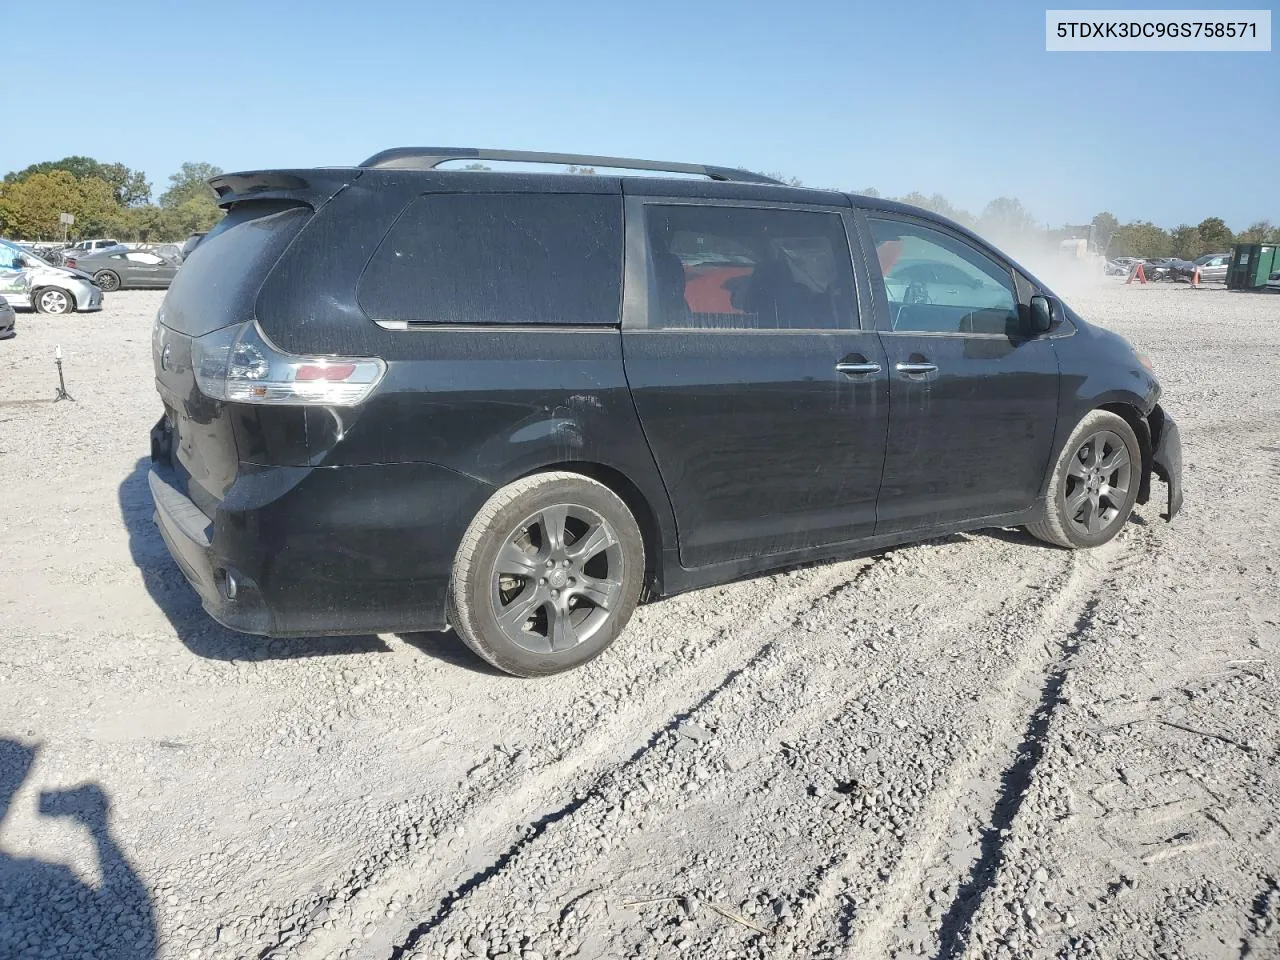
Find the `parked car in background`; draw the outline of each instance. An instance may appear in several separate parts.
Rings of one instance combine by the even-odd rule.
[[[1272,291],[1280,292],[1280,270],[1269,274],[1268,279],[1265,285],[1265,289]]]
[[[86,255],[110,249],[125,249],[124,244],[115,239],[107,238],[80,240],[64,250],[64,256]]]
[[[1194,275],[1195,269],[1199,269],[1201,282],[1225,282],[1230,260],[1230,255],[1225,253],[1219,254],[1206,254],[1192,261],[1178,261],[1175,267],[1175,272],[1178,279],[1190,280]]]
[[[173,261],[180,264],[184,258],[182,251],[182,245],[177,243],[161,243],[144,245],[135,249],[144,251],[158,255],[167,260]]]
[[[91,255],[69,257],[66,266],[80,270],[90,275],[95,283],[105,292],[128,288],[168,288],[178,270],[179,263],[148,251],[126,250],[120,253],[108,250]]]
[[[1174,258],[1149,258],[1143,261],[1144,275],[1148,281],[1169,281],[1174,279],[1174,264],[1178,261]]]
[[[0,340],[13,338],[16,334],[16,317],[14,309],[3,296],[0,296]]]
[[[212,616],[233,629],[278,637],[453,629],[488,662],[522,677],[553,674],[595,658],[620,634],[640,599],[675,594],[790,565],[863,553],[964,530],[1017,525],[1062,548],[1098,547],[1116,536],[1151,492],[1153,474],[1166,480],[1170,519],[1182,506],[1180,439],[1149,361],[1117,334],[1086,322],[1041,281],[967,229],[930,211],[880,198],[792,187],[744,170],[593,157],[427,148],[383,151],[358,167],[225,174],[211,180],[226,214],[175,278],[153,325],[153,368],[163,414],[151,431],[150,489],[164,542]],[[697,174],[706,179],[442,170],[457,159],[496,159]]]
[[[207,234],[203,232],[191,234],[184,242],[181,247],[181,257],[185,260],[190,254],[200,243]]]
[[[64,314],[76,311],[88,312],[102,309],[102,292],[89,275],[71,268],[53,265],[7,241],[0,241],[0,294],[8,300],[11,306],[31,308],[41,313]]]
[[[1104,268],[1105,275],[1126,276],[1129,274],[1136,263],[1141,262],[1139,258],[1129,257],[1117,257],[1106,262]]]

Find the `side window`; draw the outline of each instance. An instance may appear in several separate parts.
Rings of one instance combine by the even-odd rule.
[[[358,295],[362,308],[373,318],[441,323],[606,325],[619,323],[622,261],[621,200],[618,196],[561,194],[452,194],[423,196],[412,203],[391,228],[373,256],[360,281]]]
[[[117,254],[116,256],[134,262],[150,265],[158,265],[164,262],[162,258],[151,253],[147,252],[132,252],[124,254]]]
[[[652,327],[704,329],[846,329],[856,326],[855,291],[848,242],[841,217],[831,213],[759,208],[653,204],[646,207],[649,265],[649,322]]]
[[[870,225],[895,331],[910,332],[994,334],[1015,336],[1020,329],[1016,294],[1009,271],[977,248],[946,233],[906,221],[872,218]]]

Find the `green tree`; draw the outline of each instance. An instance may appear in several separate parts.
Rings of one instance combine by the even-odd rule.
[[[781,172],[775,171],[772,171],[761,174],[764,176],[788,186],[797,187],[804,186],[803,181],[796,177],[787,175]]]
[[[972,226],[976,219],[967,211],[953,206],[945,197],[938,193],[928,196],[916,191],[895,199],[901,202],[911,204],[937,213],[967,226]]]
[[[1171,240],[1169,233],[1146,220],[1128,223],[1116,231],[1112,243],[1110,254],[1114,256],[1131,256],[1145,258],[1170,256]]]
[[[20,171],[7,173],[4,179],[6,184],[22,181],[35,174],[48,174],[58,169],[67,172],[77,179],[97,178],[111,185],[114,201],[123,206],[132,206],[147,203],[151,195],[151,187],[142,171],[134,171],[120,163],[105,164],[89,157],[76,155],[56,161],[47,161],[33,164]]]
[[[1202,221],[1197,228],[1202,248],[1199,253],[1224,251],[1234,243],[1234,235],[1221,218],[1211,217]]]
[[[197,232],[206,232],[222,217],[222,212],[210,198],[195,195],[177,206],[163,209],[163,231],[167,239],[180,239]]]
[[[59,214],[69,213],[76,217],[76,223],[69,233],[73,236],[83,236],[100,231],[119,208],[110,184],[95,177],[78,179],[68,171],[57,169],[47,173],[37,173],[0,186],[0,231],[22,239],[53,239],[62,237],[63,228],[59,221]]]
[[[1242,243],[1259,243],[1280,242],[1280,228],[1276,228],[1269,221],[1264,219],[1251,224],[1248,228],[1237,235],[1236,241]]]
[[[176,208],[192,198],[206,197],[212,205],[216,195],[206,183],[209,179],[222,173],[222,169],[214,165],[203,162],[184,162],[179,171],[170,176],[170,186],[160,198],[160,206],[168,208]]]
[[[982,232],[998,239],[1019,239],[1036,230],[1037,224],[1035,219],[1016,198],[1000,197],[989,202],[984,208],[978,222],[979,227]]]
[[[1108,253],[1112,239],[1120,227],[1119,221],[1109,211],[1096,214],[1091,223],[1093,230],[1093,238],[1096,250],[1104,255]]]
[[[1172,256],[1179,257],[1183,259],[1194,259],[1202,253],[1202,240],[1196,228],[1186,224],[1181,224],[1169,232],[1170,242],[1169,250]]]

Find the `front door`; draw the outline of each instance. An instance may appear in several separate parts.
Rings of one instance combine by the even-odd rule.
[[[623,338],[626,373],[643,428],[676,514],[682,565],[689,567],[785,553],[872,535],[888,418],[888,384],[884,354],[876,332],[859,328],[856,290],[845,223],[848,211],[633,199],[628,200],[628,303]]]
[[[890,376],[890,424],[883,483],[878,504],[877,534],[895,533],[1014,513],[1030,507],[1038,497],[1050,456],[1058,408],[1059,370],[1052,339],[1025,334],[1024,312],[1010,268],[960,234],[910,218],[871,211],[867,223],[876,254],[871,263],[880,331]]]

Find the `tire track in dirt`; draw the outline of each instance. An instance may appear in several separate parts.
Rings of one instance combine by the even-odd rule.
[[[1030,612],[1020,607],[1008,612],[1004,623],[1017,629],[1031,612],[1033,628],[1022,637],[1016,662],[997,681],[971,715],[988,719],[964,747],[963,758],[947,771],[947,784],[934,794],[922,816],[912,826],[911,837],[891,861],[885,882],[870,905],[860,907],[853,918],[843,917],[848,931],[843,955],[850,957],[881,957],[901,917],[919,906],[919,891],[925,869],[934,864],[954,818],[984,767],[991,766],[993,757],[1014,753],[1014,759],[1001,766],[1016,769],[1019,781],[1030,775],[1030,769],[1015,768],[1019,718],[1025,715],[1008,707],[1021,699],[1019,690],[1028,676],[1044,673],[1051,677],[1055,655],[1066,646],[1052,639],[1064,624],[1077,623],[1086,613],[1103,573],[1105,562],[1117,554],[1120,548],[1113,545],[1085,558],[1079,553],[1070,554],[1067,572],[1045,583]],[[817,883],[810,926],[798,929],[798,936],[812,935],[814,925],[822,924],[824,913],[840,926],[842,910],[837,904],[838,895],[850,875],[871,865],[839,856],[825,867]],[[982,857],[991,862],[998,856],[998,847],[985,852]],[[1038,729],[1033,718],[1030,733]]]
[[[754,689],[777,686],[773,681],[789,668],[800,667],[803,674],[805,662],[845,646],[848,642],[844,632],[829,631],[813,644],[810,636],[783,649],[774,639],[765,644],[750,661],[694,704],[681,711],[648,737],[647,741],[621,765],[603,772],[591,787],[538,823],[533,831],[472,878],[448,894],[433,915],[410,930],[391,952],[397,958],[419,945],[421,940],[442,925],[462,900],[478,893],[539,841],[549,843],[548,833],[591,803],[600,805],[607,796],[624,796],[652,778],[646,767],[650,755],[681,720],[715,714],[717,703],[730,688]],[[958,602],[945,595],[934,595],[929,608],[912,602],[919,624],[928,623],[936,611],[944,606],[953,621],[951,628],[939,635],[934,646],[911,650],[916,659],[926,659],[974,619],[990,612],[991,596],[973,596]],[[831,703],[807,704],[802,700],[785,705],[782,718],[770,714],[767,725],[774,728],[772,735],[759,736],[752,730],[741,731],[741,739],[763,744],[762,749],[819,718],[829,718],[834,712]],[[856,582],[834,590],[818,602],[813,610],[797,614],[791,625],[797,627],[811,619],[837,620],[849,607],[857,607],[861,600]],[[904,674],[910,657],[895,663],[889,657],[876,660],[881,673],[867,672],[834,710],[836,716],[845,711],[849,702],[880,686],[887,676]],[[990,552],[978,544],[966,544],[966,561],[990,574]],[[910,636],[911,617],[901,615],[898,622],[907,623]],[[1057,554],[1046,551],[1043,556],[1056,558]],[[1012,578],[1010,584],[1022,585]]]
[[[690,692],[706,688],[711,696],[740,673],[744,656],[750,664],[770,648],[771,640],[825,600],[861,581],[884,557],[879,556],[816,567],[774,577],[785,582],[797,575],[802,580],[797,589],[781,591],[745,623],[735,622],[738,613],[732,607],[696,630],[690,640],[707,643],[696,662],[675,663],[675,668],[652,685],[646,693],[608,717],[594,717],[576,742],[557,744],[556,754],[528,775],[511,777],[506,783],[485,785],[462,798],[452,797],[437,817],[423,816],[399,831],[401,837],[430,820],[435,837],[452,837],[459,826],[480,823],[480,831],[467,830],[467,856],[455,856],[423,873],[422,857],[433,854],[429,846],[414,850],[413,856],[371,880],[350,876],[327,898],[305,904],[307,914],[347,903],[356,891],[370,899],[387,898],[402,892],[443,886],[466,873],[465,860],[474,858],[475,847],[492,850],[495,863],[528,840],[511,842],[510,833],[546,806],[570,807],[556,798],[580,792],[579,782],[599,773],[599,759],[619,756],[630,744],[648,742],[657,736],[645,722],[651,716],[684,716]],[[312,939],[298,956],[322,956],[354,934],[336,927],[311,931]],[[638,651],[627,666],[638,671],[644,668],[648,645],[641,642],[650,625],[641,624],[641,636],[631,638]],[[532,821],[537,836],[564,813],[552,812]],[[673,615],[680,618],[680,608],[700,603],[695,595],[662,602],[677,607]],[[755,629],[762,630],[745,649],[738,641]],[[737,584],[716,589],[722,595],[744,587]],[[458,884],[459,891],[478,880],[474,877]],[[782,615],[797,605],[803,606],[802,613]],[[271,956],[277,948],[272,944],[260,955]]]

